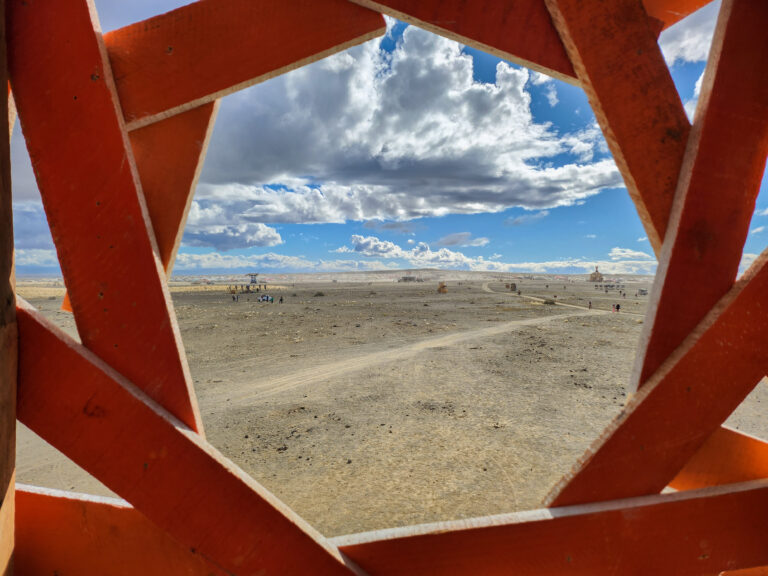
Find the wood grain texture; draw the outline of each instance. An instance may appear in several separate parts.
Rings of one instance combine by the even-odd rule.
[[[764,345],[768,338],[768,251],[765,251],[634,397],[564,479],[553,490],[547,500],[549,506],[563,506],[657,493],[663,489],[765,375],[768,368],[768,354]]]
[[[620,0],[585,4],[580,0],[546,0],[546,4],[598,121],[655,252],[659,253],[665,233],[690,128],[683,106],[656,40],[656,32],[640,0]]]
[[[9,105],[10,93],[0,99],[0,574],[10,576],[13,571],[14,538],[14,494],[17,358],[18,352],[15,292],[14,249],[10,153]],[[0,18],[0,84],[8,85],[8,74],[6,60],[6,35],[4,18]],[[4,14],[5,2],[0,0],[0,15]]]
[[[231,574],[296,575],[348,575],[353,573],[333,547],[281,502],[202,439],[92,353],[61,332],[21,299],[17,312],[20,334],[18,419],[110,488],[185,547],[194,548],[202,557]]]
[[[383,34],[386,26],[381,15],[343,0],[201,0],[170,12],[120,29],[104,35],[125,119],[131,130],[174,114],[197,107],[233,92],[320,59]]]
[[[351,0],[358,4],[384,13],[427,30],[570,83],[578,83],[573,68],[542,0],[481,0],[470,2],[463,0]]]
[[[720,427],[706,441],[669,485],[676,490],[687,490],[754,480],[768,477],[768,443],[763,440],[726,427]]]
[[[590,576],[639,575],[718,575],[722,570],[762,564],[768,556],[764,538],[768,525],[768,480],[696,491],[556,509],[534,511],[491,517],[393,529],[332,539],[335,544],[372,576],[463,576],[474,574],[489,576],[560,576],[564,574]]]
[[[124,576],[166,576],[170,574],[189,576],[226,576],[225,572],[207,562],[196,552],[179,544],[124,501],[19,485],[16,492],[17,526],[16,570],[20,574],[68,574]]]
[[[188,425],[201,432],[202,426],[178,329],[124,124],[119,110],[101,36],[91,18],[91,7],[86,1],[29,3],[23,0],[8,1],[9,71],[20,119],[82,341],[90,349]]]
[[[735,281],[764,171],[768,147],[768,3],[758,0],[724,0],[716,29],[699,100],[694,126],[689,139],[667,233],[661,255],[647,314],[652,320],[644,325],[631,386],[634,391],[652,374],[721,297],[729,290]]]

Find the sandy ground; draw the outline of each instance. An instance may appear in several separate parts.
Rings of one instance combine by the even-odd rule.
[[[437,294],[436,283],[354,282],[284,283],[274,291],[275,304],[257,303],[254,296],[243,295],[234,303],[223,287],[173,285],[172,294],[206,430],[211,443],[324,533],[329,536],[401,525],[501,513],[539,507],[545,494],[622,407],[648,296],[634,296],[638,288],[650,288],[649,278],[634,278],[626,283],[627,298],[597,290],[583,279],[515,279],[522,295],[510,294],[502,278],[480,277],[476,280],[448,281],[448,294]],[[111,492],[23,427],[19,430],[17,478],[21,482],[102,494]],[[19,284],[19,293],[72,335],[77,335],[72,316],[59,310],[63,288],[48,283],[28,282]],[[729,423],[752,433],[766,434],[760,410],[768,388],[762,383]],[[611,304],[621,303],[621,314],[610,313]]]

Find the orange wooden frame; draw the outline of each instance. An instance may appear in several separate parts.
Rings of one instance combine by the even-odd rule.
[[[0,148],[0,423],[18,418],[125,499],[114,501],[20,487],[14,495],[12,426],[0,430],[0,573],[11,573],[13,547],[18,572],[245,574],[605,574],[630,573],[763,574],[768,563],[768,443],[719,426],[768,370],[768,251],[735,283],[735,272],[768,150],[768,4],[760,0],[724,0],[696,120],[690,127],[656,43],[657,33],[705,4],[708,0],[479,0],[473,4],[457,0],[204,0],[102,36],[91,1],[41,2],[7,0],[1,32],[7,29],[8,73],[83,344],[66,337],[24,302],[14,303],[8,140]],[[637,363],[636,392],[623,412],[553,492],[546,510],[326,539],[206,442],[166,286],[221,96],[382,34],[384,12],[584,87],[661,262]],[[716,281],[688,289],[685,303],[676,295],[681,282],[704,266],[719,267]],[[730,213],[722,211],[722,190],[728,190]],[[683,493],[658,495],[669,484]],[[725,181],[712,167],[728,167]]]

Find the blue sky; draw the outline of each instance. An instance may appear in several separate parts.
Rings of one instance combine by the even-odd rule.
[[[174,273],[195,274],[247,271],[278,272],[339,271],[429,267],[482,270],[583,273],[597,264],[610,273],[654,273],[653,253],[582,90],[390,19],[387,36],[223,99]],[[12,143],[18,274],[58,274],[55,253],[18,125]],[[660,43],[687,111],[693,114],[719,2],[713,3],[661,35]],[[107,31],[184,4],[170,0],[164,2],[96,0],[103,30]],[[768,193],[762,193],[745,248],[745,263],[765,248],[768,237]]]

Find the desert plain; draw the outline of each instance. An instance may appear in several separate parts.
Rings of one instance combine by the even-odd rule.
[[[626,400],[633,363],[643,325],[653,277],[622,276],[623,291],[598,289],[584,275],[542,276],[426,270],[409,273],[421,282],[397,282],[404,272],[310,275],[277,275],[263,279],[274,303],[258,302],[263,292],[231,296],[227,286],[248,284],[247,276],[214,279],[174,278],[169,285],[208,440],[225,455],[327,536],[421,523],[511,512],[540,507],[543,498],[621,409]],[[17,482],[102,495],[113,495],[107,488],[20,424],[17,445]],[[60,310],[65,287],[57,280],[21,279],[17,293],[76,339],[78,334],[72,314]],[[761,403],[768,395],[764,379],[727,424],[766,438],[768,433]],[[446,282],[447,293],[438,294],[439,281]],[[521,294],[507,288],[512,281]]]

